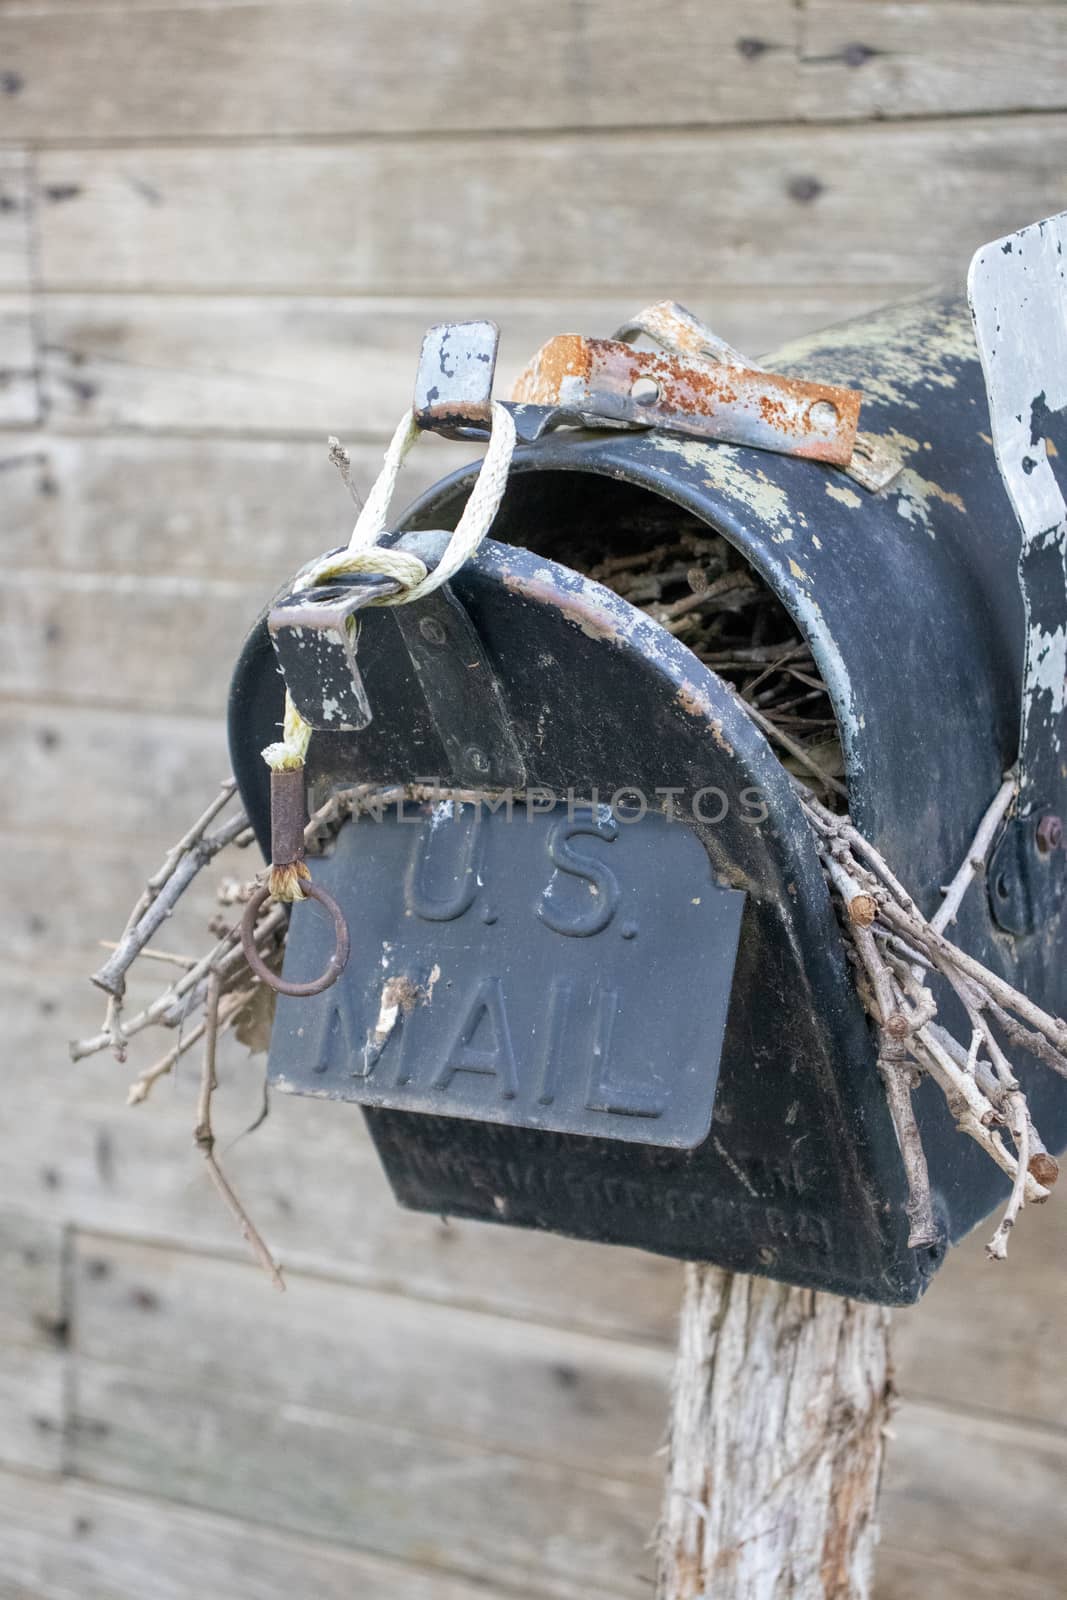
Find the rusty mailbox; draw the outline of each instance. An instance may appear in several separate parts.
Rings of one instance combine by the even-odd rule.
[[[849,811],[930,913],[1006,770],[1021,762],[1024,800],[996,846],[986,883],[964,902],[958,937],[983,961],[1059,1011],[1067,993],[1061,950],[1065,859],[1054,824],[1067,805],[1060,735],[1067,612],[1054,451],[1067,460],[1062,393],[1019,364],[1029,272],[1057,274],[1033,229],[976,257],[969,302],[960,292],[924,296],[786,347],[764,374],[693,324],[670,356],[636,350],[632,335],[657,332],[654,317],[608,341],[554,340],[528,371],[513,411],[520,442],[492,536],[442,591],[410,606],[372,607],[376,578],[335,585],[326,598],[359,623],[332,653],[301,652],[289,594],[253,630],[233,678],[230,737],[240,788],[266,846],[269,778],[258,754],[281,720],[283,677],[313,729],[306,766],[313,803],[343,788],[368,802],[310,869],[345,914],[353,946],[341,980],[313,997],[279,999],[269,1066],[275,1088],[360,1104],[398,1201],[416,1209],[626,1244],[891,1304],[917,1299],[945,1252],[1003,1196],[1006,1181],[960,1134],[928,1083],[916,1097],[941,1238],[909,1249],[902,1164],[844,942],[790,772],[723,674],[672,627],[587,574],[630,552],[690,549],[713,537],[809,651],[831,710]],[[496,347],[490,324],[431,330],[415,407],[423,425],[466,438],[483,432]],[[394,541],[434,564],[469,494],[477,465],[440,483],[408,512]],[[334,933],[311,906],[293,914],[284,973],[297,983],[323,968]],[[1027,1086],[1047,1134],[1067,1142],[1067,1086],[1036,1074]]]

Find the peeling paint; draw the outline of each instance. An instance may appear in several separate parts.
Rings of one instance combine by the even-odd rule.
[[[1027,648],[1027,682],[1031,692],[1047,692],[1051,695],[1053,715],[1063,711],[1067,702],[1065,683],[1067,679],[1067,626],[1062,626],[1051,632],[1047,632],[1038,626],[1031,625],[1028,631]]]
[[[852,490],[844,486],[828,482],[825,486],[825,492],[829,497],[850,508],[857,509],[861,508],[863,504],[861,497]]]
[[[736,447],[683,439],[666,434],[658,433],[650,436],[650,443],[659,451],[679,455],[690,467],[703,472],[706,485],[723,493],[747,508],[769,525],[791,526],[792,514],[787,493],[760,469],[754,470],[737,459],[739,453]]]
[[[924,403],[923,388],[950,389],[956,386],[955,365],[975,362],[977,352],[970,318],[962,308],[948,313],[932,327],[928,299],[922,297],[911,303],[894,306],[834,329],[820,331],[796,340],[764,359],[778,370],[790,371],[859,388],[865,399],[918,411]]]
[[[731,757],[735,754],[734,748],[725,737],[721,718],[716,715],[716,708],[704,689],[694,684],[689,680],[685,680],[679,688],[675,697],[676,701],[688,715],[705,719],[709,725],[713,741],[718,749]]]
[[[904,468],[899,475],[892,491],[898,495],[897,513],[910,523],[921,525],[932,540],[937,537],[928,502],[935,498],[966,516],[967,506],[959,495],[944,489],[934,481],[925,478],[911,468]]]

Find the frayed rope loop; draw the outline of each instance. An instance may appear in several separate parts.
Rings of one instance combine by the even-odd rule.
[[[516,442],[515,425],[509,410],[494,400],[489,445],[468,501],[438,565],[431,572],[419,557],[410,552],[380,545],[379,541],[387,531],[387,519],[401,466],[421,433],[410,410],[401,421],[387,449],[381,471],[356,522],[345,552],[327,557],[303,573],[294,587],[300,590],[327,582],[330,578],[360,572],[386,575],[405,585],[401,593],[371,602],[377,605],[396,605],[414,602],[447,582],[476,551],[493,523],[503,496]],[[312,730],[286,693],[282,740],[263,749],[263,759],[272,770],[303,766]],[[285,898],[304,898],[297,884],[296,894]]]

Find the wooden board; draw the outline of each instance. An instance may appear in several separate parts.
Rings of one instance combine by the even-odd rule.
[[[286,1095],[273,1096],[269,1118],[252,1136],[241,1137],[261,1110],[263,1061],[237,1047],[223,1051],[216,1123],[225,1168],[258,1224],[287,1266],[426,1300],[506,1313],[515,1318],[668,1345],[673,1343],[681,1274],[678,1263],[642,1253],[476,1223],[452,1222],[400,1210],[393,1198],[356,1108]],[[20,1131],[0,1165],[0,1204],[54,1221],[142,1239],[162,1239],[247,1262],[246,1247],[208,1182],[193,1144],[197,1067],[189,1063],[136,1109],[124,1105],[128,1081],[173,1042],[170,1034],[134,1050],[125,1068],[104,1054],[71,1066],[66,1041],[98,1030],[104,1009],[83,964],[45,970],[6,967],[0,986],[0,1007],[8,1021],[10,1058],[23,1064],[5,1083],[5,1114]],[[131,1010],[157,991],[139,986]]]
[[[800,75],[802,115],[893,118],[979,112],[984,114],[1063,109],[1067,104],[1067,22],[1056,4],[956,3],[952,0],[905,4],[869,0],[857,7],[856,0],[807,0],[801,11]]]
[[[307,0],[301,5],[223,4],[204,9],[191,30],[186,6],[121,7],[83,4],[76,13],[0,16],[0,54],[19,86],[5,101],[5,136],[53,142],[114,138],[277,136],[764,121],[788,116],[799,108],[795,12],[788,0],[719,0],[713,7],[689,0],[650,18],[642,0],[592,0],[577,10],[566,0],[547,0],[534,17],[484,0],[445,10],[429,0],[396,7]],[[633,55],[637,38],[642,42],[637,73]]]
[[[425,299],[320,296],[46,295],[38,302],[45,347],[44,381],[51,424],[65,431],[125,430],[257,435],[387,437],[411,400],[422,336],[433,322],[490,316],[502,329],[496,393],[506,398],[518,373],[545,339],[568,330],[606,337],[642,304],[637,290],[620,290],[611,298],[573,296],[507,297],[491,288],[471,299],[441,293]],[[862,287],[778,284],[769,288],[698,284],[690,306],[738,348],[757,356],[790,338],[854,316],[922,285],[919,276],[903,287],[877,284]],[[685,299],[690,290],[673,272],[660,280],[655,293]],[[419,476],[436,447],[425,442],[411,459],[406,471]]]
[[[40,275],[44,288],[197,291],[427,294],[537,294],[547,282],[558,292],[653,298],[721,284],[906,284],[963,272],[976,245],[1057,208],[1062,200],[1062,149],[1067,117],[1032,117],[797,130],[786,140],[771,131],[502,139],[373,142],[339,149],[328,144],[233,147],[223,163],[213,149],[149,146],[126,150],[53,150],[40,154]]]
[[[23,294],[30,287],[30,221],[31,199],[27,158],[25,152],[0,146],[0,292],[13,291]]]
[[[406,1556],[429,1547],[442,1565],[472,1570],[487,1564],[501,1581],[544,1582],[553,1594],[586,1577],[595,1593],[610,1574],[616,1593],[639,1593],[639,1533],[654,1510],[653,1483],[645,1494],[617,1477],[632,1455],[623,1440],[647,1440],[653,1400],[627,1405],[632,1372],[613,1366],[618,1350],[602,1349],[600,1392],[614,1413],[600,1427],[617,1429],[620,1453],[600,1457],[597,1477],[586,1476],[567,1461],[576,1419],[556,1419],[567,1397],[546,1395],[531,1347],[506,1327],[453,1318],[447,1341],[436,1339],[432,1320],[379,1323],[380,1338],[394,1340],[394,1412],[387,1423],[374,1419],[363,1340],[373,1341],[375,1316],[366,1299],[345,1308],[341,1291],[322,1290],[298,1313],[311,1319],[305,1337],[298,1322],[287,1341],[280,1329],[291,1310],[263,1313],[279,1330],[273,1342],[241,1331],[254,1314],[233,1283],[157,1252],[114,1253],[93,1240],[85,1244],[78,1296],[102,1299],[96,1316],[90,1306],[86,1347],[77,1352],[75,1460],[82,1474],[128,1487],[149,1472],[159,1493],[212,1504],[287,1527]],[[896,1418],[883,1503],[885,1545],[982,1574],[994,1563],[1032,1583],[1054,1584],[1060,1569],[1058,1518],[1067,1464],[1067,1431],[1043,1432],[909,1401]],[[477,1370],[488,1394],[498,1381],[510,1387],[517,1417],[539,1400],[546,1432],[530,1446],[529,1421],[512,1448],[496,1451],[494,1426],[469,1444],[476,1420],[455,1401],[428,1401],[416,1425],[409,1420],[425,1383],[432,1389],[436,1356],[441,1382],[462,1384],[464,1370]],[[466,1505],[473,1494],[498,1544],[495,1557],[480,1549],[479,1520]],[[547,1477],[541,1467],[562,1432],[564,1461]],[[542,1564],[531,1566],[531,1546],[547,1538]],[[93,1260],[110,1264],[104,1277],[91,1278]],[[1009,1520],[1000,1514],[1006,1493],[1013,1509]],[[573,1386],[575,1405],[582,1390],[582,1368]],[[336,1352],[347,1331],[352,1351]],[[363,1307],[363,1332],[351,1331]],[[328,1333],[331,1309],[340,1328]]]
[[[15,963],[78,976],[79,985],[88,983],[88,975],[105,959],[100,939],[118,939],[148,874],[158,866],[175,835],[164,841],[150,832],[135,845],[116,837],[107,842],[89,835],[54,837],[24,833],[0,833],[0,846],[5,852],[10,901],[0,934],[0,957]],[[210,937],[206,931],[210,920],[218,913],[217,888],[219,880],[229,874],[241,881],[254,876],[262,862],[251,846],[247,852],[234,850],[216,858],[215,872],[203,874],[192,886],[154,942],[160,949],[203,950]],[[57,1039],[60,1049],[67,1034]]]
[[[1067,1321],[1067,1284],[1061,1265],[1067,1256],[1067,1206],[1059,1191],[1048,1204],[1027,1209],[1012,1234],[1006,1263],[992,1263],[984,1252],[995,1222],[983,1223],[952,1255],[919,1307],[894,1315],[894,1352],[902,1391],[917,1398],[1047,1426],[1067,1425],[1067,1365],[1059,1332]]]
[[[8,573],[0,590],[0,626],[9,642],[0,665],[0,694],[29,695],[69,704],[92,704],[223,715],[231,671],[244,639],[268,597],[241,581],[117,575]]]
[[[227,1361],[209,1390],[183,1388],[163,1367],[147,1370],[78,1361],[71,1445],[72,1468],[78,1476],[117,1488],[134,1489],[150,1482],[159,1497],[201,1505],[281,1529],[472,1577],[491,1573],[497,1590],[534,1587],[560,1600],[629,1596],[646,1600],[651,1577],[648,1541],[659,1508],[656,1487],[613,1478],[609,1470],[590,1475],[449,1439],[347,1417],[339,1400],[324,1409],[264,1402],[251,1372],[239,1360],[243,1381]]]
[[[532,64],[529,19],[485,0],[446,12],[428,0],[403,8],[345,5],[339,0],[203,6],[195,32],[188,27],[188,5],[143,3],[130,6],[80,5],[76,21],[67,7],[0,10],[0,48],[11,87],[5,99],[5,136],[53,144],[112,139],[283,137],[622,127],[717,126],[809,119],[1059,109],[1065,106],[1065,42],[1054,5],[1027,3],[866,4],[857,18],[854,0],[816,0],[799,13],[785,0],[720,0],[714,7],[689,1],[650,16],[640,0],[594,0],[577,10],[564,0],[539,7]],[[640,71],[633,73],[635,40],[640,40]]]
[[[101,1236],[77,1235],[74,1286],[78,1360],[160,1371],[185,1391],[243,1384],[238,1369],[255,1376],[250,1385],[265,1408],[329,1412],[587,1471],[659,1483],[671,1352],[460,1308],[456,1309],[292,1272],[287,1295],[274,1294],[258,1266]]]
[[[9,1210],[0,1199],[0,1465],[54,1472],[62,1465],[65,1394],[64,1367],[70,1328],[65,1279],[65,1250],[63,1230],[56,1222]],[[0,1555],[0,1584],[4,1565]],[[17,1134],[17,1122],[8,1124]]]
[[[41,434],[29,436],[0,435],[0,482],[9,523],[5,531],[6,564],[46,575],[54,571],[228,579],[245,584],[251,613],[266,603],[276,588],[312,556],[348,540],[356,512],[335,468],[328,461],[324,436],[317,441],[106,437],[79,439]],[[408,458],[397,499],[397,511],[455,464],[473,460],[478,448],[429,439]],[[380,469],[384,446],[375,443],[351,448],[354,478],[366,493]]]
[[[303,1595],[319,1600],[348,1600],[365,1595],[377,1600],[487,1600],[484,1586],[407,1564],[282,1533],[278,1529],[160,1502],[143,1491],[124,1495],[67,1479],[42,1479],[0,1471],[0,1592],[6,1600],[201,1600],[288,1600]],[[513,1600],[536,1600],[529,1590]]]
[[[63,837],[71,848],[77,840],[84,850],[110,832],[135,840],[133,871],[143,877],[204,809],[229,767],[224,728],[216,718],[172,717],[30,703],[0,702],[0,739],[20,782],[0,794],[0,829]],[[258,863],[247,857],[246,875],[253,876]]]
[[[19,427],[33,425],[39,420],[40,406],[35,341],[29,294],[0,296],[0,427]]]
[[[998,1419],[983,1419],[918,1403],[904,1404],[893,1425],[894,1437],[887,1459],[882,1502],[883,1542],[934,1562],[958,1564],[978,1575],[1000,1572],[1003,1595],[1014,1595],[1016,1574],[1021,1584],[1042,1585],[1049,1600],[1063,1593],[1061,1529],[1064,1486],[1067,1481],[1067,1432],[1022,1428]],[[996,1381],[991,1370],[986,1381]]]

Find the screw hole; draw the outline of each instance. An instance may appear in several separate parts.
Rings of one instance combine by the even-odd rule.
[[[425,617],[420,620],[419,629],[421,636],[428,642],[439,646],[445,643],[446,637],[445,630],[435,618]]]
[[[654,404],[660,397],[659,385],[653,380],[647,377],[639,377],[633,383],[630,391],[631,397],[637,405],[646,406]]]
[[[809,419],[813,426],[821,428],[830,428],[837,421],[838,415],[837,408],[830,402],[826,400],[819,400],[812,405],[809,412]]]

